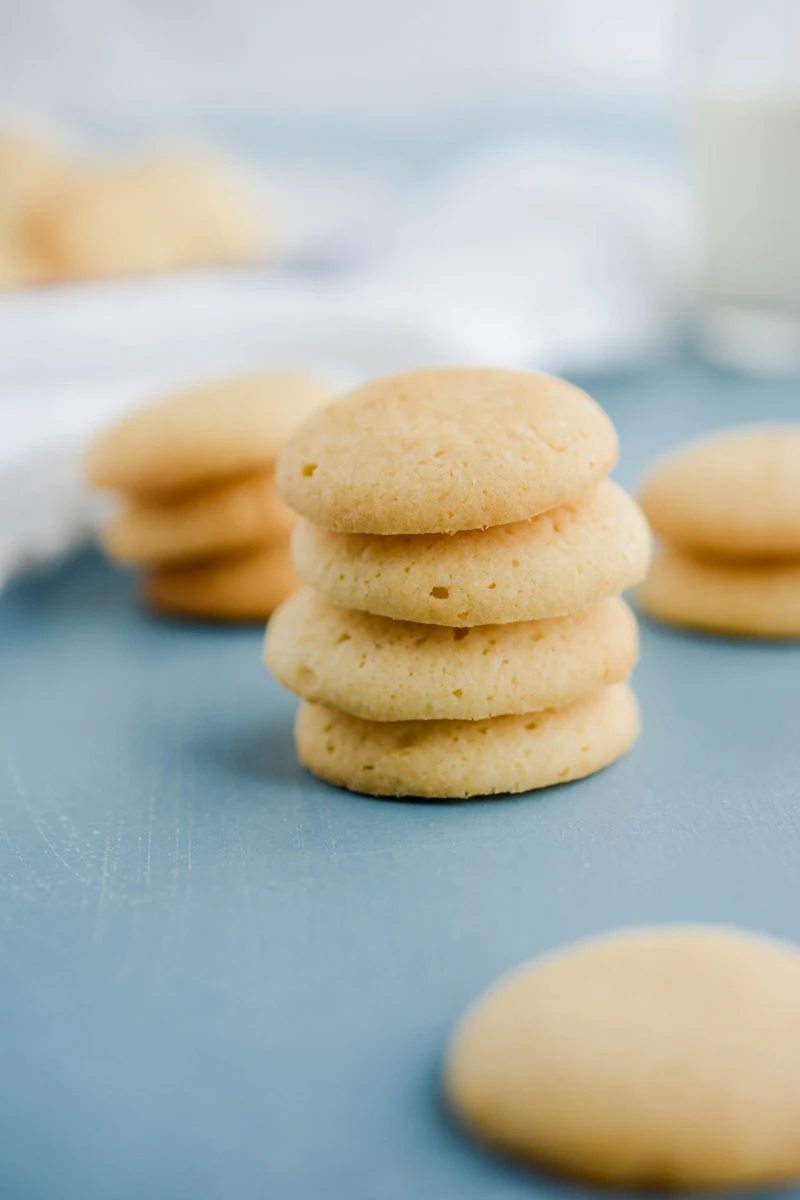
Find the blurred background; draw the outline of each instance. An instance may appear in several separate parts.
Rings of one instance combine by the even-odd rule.
[[[787,374],[800,363],[800,0],[404,0],[403,4],[350,0],[3,0],[0,4],[0,498],[0,572],[71,543],[90,518],[75,470],[79,447],[108,418],[171,387],[213,374],[275,366],[313,369],[344,385],[378,373],[434,362],[517,364],[559,372],[640,370],[693,348],[735,370]]]
[[[387,156],[402,143],[413,152],[495,127],[527,128],[531,119],[556,116],[595,120],[605,117],[640,125],[666,119],[675,87],[677,0],[409,0],[401,5],[358,0],[78,0],[67,7],[54,0],[4,0],[1,19],[0,66],[8,101],[111,131],[183,125],[252,136],[257,143],[318,149],[327,139]]]

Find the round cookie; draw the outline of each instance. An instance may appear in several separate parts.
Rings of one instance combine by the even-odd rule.
[[[105,278],[163,271],[194,265],[256,261],[264,250],[265,238],[260,200],[241,174],[210,154],[175,152],[146,155],[126,161],[71,172],[44,196],[30,216],[29,228],[39,252],[50,263],[54,278]]]
[[[92,485],[144,496],[168,496],[248,472],[271,467],[282,445],[301,421],[329,398],[330,390],[318,380],[302,375],[270,373],[203,384],[180,392],[130,414],[99,437],[89,449],[85,470]]]
[[[388,722],[367,721],[327,707],[303,703],[298,714],[295,732],[299,760],[314,774],[329,783],[369,795],[445,799],[462,799],[483,795],[519,793],[581,778],[596,772],[620,757],[636,739],[639,729],[638,708],[627,684],[615,684],[571,705],[534,714],[495,717],[487,720],[439,720]]]
[[[58,143],[55,134],[19,128],[0,128],[0,290],[27,287],[39,282],[46,273],[46,264],[42,263],[28,236],[27,219],[32,207],[68,170],[68,154]]]
[[[34,286],[44,281],[46,274],[45,265],[40,262],[26,243],[23,232],[9,225],[4,227],[2,215],[0,213],[0,291],[20,289]]]
[[[9,220],[17,221],[41,195],[54,185],[56,181],[65,176],[71,165],[67,150],[59,144],[55,133],[6,127],[0,129],[0,228]]]
[[[158,569],[147,576],[144,583],[144,599],[154,608],[166,613],[202,619],[241,622],[265,620],[297,585],[285,545],[277,544],[240,557],[219,559],[190,566]]]
[[[445,1087],[450,1106],[478,1137],[512,1154],[604,1184],[692,1188],[757,1186],[800,1177],[800,954],[794,946],[721,927],[646,927],[586,941],[543,957],[500,980],[472,1005],[457,1027],[446,1058]]]
[[[800,561],[762,565],[744,564],[694,559],[670,548],[663,548],[656,556],[645,581],[637,591],[636,600],[640,609],[651,616],[673,624],[732,634],[773,638],[800,638]]]
[[[182,495],[168,501],[131,501],[116,517],[102,535],[103,546],[111,558],[124,563],[151,565],[166,562],[182,562],[204,558],[287,537],[294,523],[294,513],[277,497],[272,472],[262,472],[236,479],[214,488]]]
[[[306,587],[299,590],[272,616],[264,647],[264,662],[282,684],[305,699],[372,721],[402,721],[438,718],[472,720],[508,714],[524,714],[565,705],[596,692],[602,686],[627,679],[636,661],[638,645],[636,620],[624,601],[613,597],[574,615],[550,620],[456,629],[398,621],[338,607]]]
[[[544,375],[518,371],[469,368],[437,368],[381,379],[353,391],[307,421],[286,446],[277,466],[278,489],[294,510],[321,527],[347,533],[420,534],[483,528],[525,519],[572,499],[606,476],[617,460],[617,436],[607,416],[591,398],[565,381]]]
[[[401,620],[461,627],[543,619],[568,614],[625,590],[645,577],[651,542],[646,522],[633,499],[612,481],[605,481],[576,500],[525,522],[449,535],[383,536],[338,534],[300,520],[292,537],[292,557],[297,572],[302,581],[341,605]]]
[[[656,465],[642,487],[640,502],[656,533],[692,551],[736,559],[800,558],[800,423],[743,427],[724,431],[680,448]]]

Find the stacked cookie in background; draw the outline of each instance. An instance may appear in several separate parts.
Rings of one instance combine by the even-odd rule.
[[[89,450],[86,467],[90,483],[122,494],[123,506],[104,532],[102,543],[112,560],[146,569],[145,598],[157,609],[181,615],[224,620],[263,620],[297,585],[289,559],[289,537],[295,518],[276,493],[273,464],[280,449],[293,430],[328,399],[331,391],[319,381],[301,375],[267,374],[196,387],[131,414],[103,434]]]
[[[638,595],[639,606],[650,615],[675,624],[746,636],[800,638],[800,423],[732,428],[679,449],[656,465],[643,486],[640,499],[646,515],[663,544]]]
[[[264,659],[279,681],[303,698],[295,732],[299,758],[312,772],[329,782],[369,794],[447,798],[524,791],[592,774],[623,754],[638,735],[638,710],[626,680],[637,658],[637,623],[618,594],[644,577],[650,536],[637,504],[606,477],[617,458],[617,435],[605,414],[588,396],[561,380],[531,373],[483,369],[437,369],[379,380],[353,392],[309,419],[288,443],[277,464],[278,491],[301,516],[292,541],[294,569],[305,584],[271,619]]]
[[[256,262],[268,255],[275,241],[260,186],[238,164],[211,148],[177,146],[142,149],[120,159],[98,154],[79,144],[68,130],[48,128],[35,121],[0,129],[0,290],[64,281],[103,279],[172,271],[199,265],[233,265]]]

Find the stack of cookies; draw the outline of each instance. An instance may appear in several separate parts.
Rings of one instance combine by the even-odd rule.
[[[124,505],[103,534],[103,545],[113,560],[146,568],[145,597],[158,610],[200,618],[230,620],[263,620],[297,585],[289,559],[289,538],[295,517],[276,495],[273,464],[283,443],[302,420],[329,398],[329,388],[303,375],[269,374],[197,387],[131,414],[101,436],[90,449],[86,471],[92,485],[122,493]]]
[[[746,427],[725,431],[679,449],[655,466],[641,491],[641,503],[655,531],[664,543],[637,598],[642,609],[652,616],[675,624],[745,636],[800,638],[800,423]]]
[[[31,208],[23,227],[25,242],[35,256],[43,280],[102,279],[175,270],[200,265],[253,263],[263,256],[267,241],[261,201],[253,185],[222,157],[206,152],[149,152],[120,162],[96,163],[64,173]]]
[[[259,186],[234,163],[209,149],[175,147],[142,151],[120,160],[108,160],[77,149],[69,133],[38,129],[35,122],[28,127],[0,128],[0,290],[58,281],[111,278],[169,271],[195,266],[252,263],[264,257],[271,240]]]
[[[303,698],[295,730],[299,758],[313,773],[332,783],[368,794],[446,798],[525,791],[592,774],[622,755],[637,737],[639,713],[626,681],[637,659],[637,624],[619,594],[646,573],[649,531],[635,502],[606,477],[617,459],[617,435],[605,414],[588,396],[561,380],[531,373],[485,369],[436,369],[375,381],[311,417],[287,444],[276,467],[279,492],[301,516],[292,541],[294,569],[305,584],[271,619],[264,659],[279,681]]]

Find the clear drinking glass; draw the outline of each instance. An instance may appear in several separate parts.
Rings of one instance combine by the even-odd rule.
[[[695,46],[693,80],[690,86],[688,123],[691,169],[700,230],[702,259],[696,333],[700,348],[711,357],[732,366],[758,371],[793,372],[800,369],[800,0],[691,0]]]

